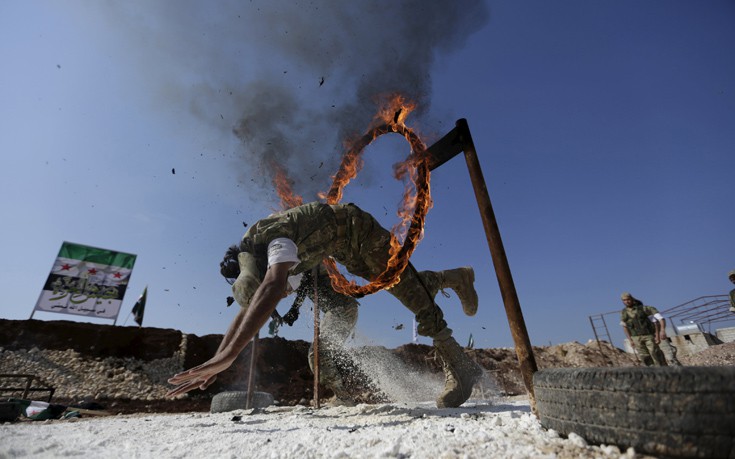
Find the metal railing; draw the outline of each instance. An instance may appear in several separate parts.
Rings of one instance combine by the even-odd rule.
[[[674,332],[678,332],[677,324],[696,324],[706,329],[707,333],[713,334],[712,328],[716,324],[724,324],[729,322],[735,325],[735,314],[730,311],[729,295],[706,295],[670,308],[659,310],[672,326]],[[604,357],[609,357],[605,351],[601,341],[607,340],[612,345],[613,341],[605,320],[605,316],[619,316],[622,306],[619,310],[590,315],[589,320],[601,353]]]
[[[7,394],[14,395],[20,394],[20,398],[25,399],[29,399],[29,395],[40,392],[45,392],[48,394],[46,402],[50,402],[56,389],[43,382],[38,376],[23,374],[0,374],[0,393],[3,397]],[[15,380],[22,380],[25,379],[25,383],[21,382],[15,382]]]

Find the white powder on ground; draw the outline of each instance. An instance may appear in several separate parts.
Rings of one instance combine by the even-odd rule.
[[[150,414],[89,417],[75,420],[25,421],[0,425],[0,458],[52,458],[83,455],[90,457],[120,458],[141,457],[174,458],[204,457],[331,458],[400,458],[417,457],[456,458],[610,458],[635,457],[635,451],[621,451],[615,446],[585,446],[581,442],[560,438],[555,432],[544,430],[530,410],[527,400],[497,398],[494,402],[472,401],[457,409],[436,409],[431,403],[364,405],[315,409],[304,407],[269,407],[259,412],[235,411],[226,413]]]

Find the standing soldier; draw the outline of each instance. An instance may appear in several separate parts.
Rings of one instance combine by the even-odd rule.
[[[730,310],[731,312],[735,313],[735,289],[732,289],[729,294],[730,298]],[[734,284],[735,284],[735,270],[733,270],[728,273],[728,277],[730,281]]]
[[[629,341],[635,348],[641,361],[647,366],[655,365],[658,366],[667,366],[662,354],[657,344],[659,340],[661,327],[657,327],[649,317],[659,313],[657,309],[651,306],[644,306],[642,302],[633,297],[630,293],[626,292],[621,295],[622,302],[625,304],[625,308],[621,311],[621,325]]]
[[[256,223],[246,232],[239,246],[235,262],[227,255],[221,264],[221,273],[227,278],[237,275],[232,284],[233,296],[242,307],[228,329],[215,355],[205,363],[173,376],[168,382],[177,386],[166,395],[175,396],[196,389],[205,389],[213,383],[219,373],[230,367],[240,353],[272,314],[281,299],[288,293],[289,278],[303,273],[317,266],[325,257],[332,257],[354,275],[371,281],[385,271],[390,257],[390,234],[368,213],[351,204],[330,205],[314,202],[274,214]],[[470,397],[474,385],[483,373],[481,367],[466,355],[463,349],[452,336],[452,331],[447,325],[442,311],[434,301],[429,290],[410,262],[401,275],[398,283],[387,290],[415,315],[419,334],[430,337],[443,363],[445,385],[436,402],[438,407],[458,407]]]

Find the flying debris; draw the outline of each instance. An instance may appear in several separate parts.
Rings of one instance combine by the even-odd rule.
[[[231,306],[234,302],[235,301],[233,297],[231,296],[226,297],[227,307]]]
[[[325,80],[324,77],[321,77],[319,85],[321,87],[324,83]]]
[[[173,167],[171,171],[174,176],[175,174],[175,167],[174,169]]]
[[[396,330],[402,330],[404,327],[404,325],[402,324],[398,324],[393,327]]]
[[[249,225],[247,223],[243,221],[242,223],[244,227],[246,227]]]

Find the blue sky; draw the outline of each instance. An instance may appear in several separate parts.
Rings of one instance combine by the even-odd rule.
[[[619,293],[627,291],[662,310],[704,295],[726,294],[732,287],[725,274],[735,267],[735,215],[731,200],[735,190],[735,3],[728,1],[603,1],[449,2],[446,11],[403,8],[364,8],[353,2],[273,3],[269,2],[64,2],[11,0],[0,3],[0,185],[1,241],[7,268],[0,280],[2,318],[28,319],[63,240],[138,254],[118,324],[122,324],[144,286],[149,286],[145,325],[201,335],[224,332],[235,311],[224,306],[230,290],[217,271],[224,250],[241,237],[244,227],[278,208],[261,161],[272,157],[286,164],[304,195],[328,188],[345,133],[367,128],[377,92],[400,90],[420,99],[419,110],[407,120],[429,143],[450,130],[458,118],[468,119],[533,345],[592,339],[588,316],[621,308]],[[460,343],[473,334],[477,348],[513,345],[465,162],[459,156],[432,173],[433,209],[428,213],[425,237],[411,259],[418,269],[439,269],[473,265],[481,306],[475,318],[464,317],[456,297],[437,297]],[[403,139],[384,135],[365,151],[365,168],[344,196],[374,214],[387,228],[393,225],[402,186],[389,175],[393,164],[409,151]],[[393,347],[411,341],[411,314],[390,295],[382,292],[362,300],[357,336],[362,341]],[[301,321],[281,333],[288,338],[312,339],[311,316],[305,309]],[[65,320],[72,316],[36,313],[37,320]],[[622,336],[615,320],[608,324],[617,340]]]

